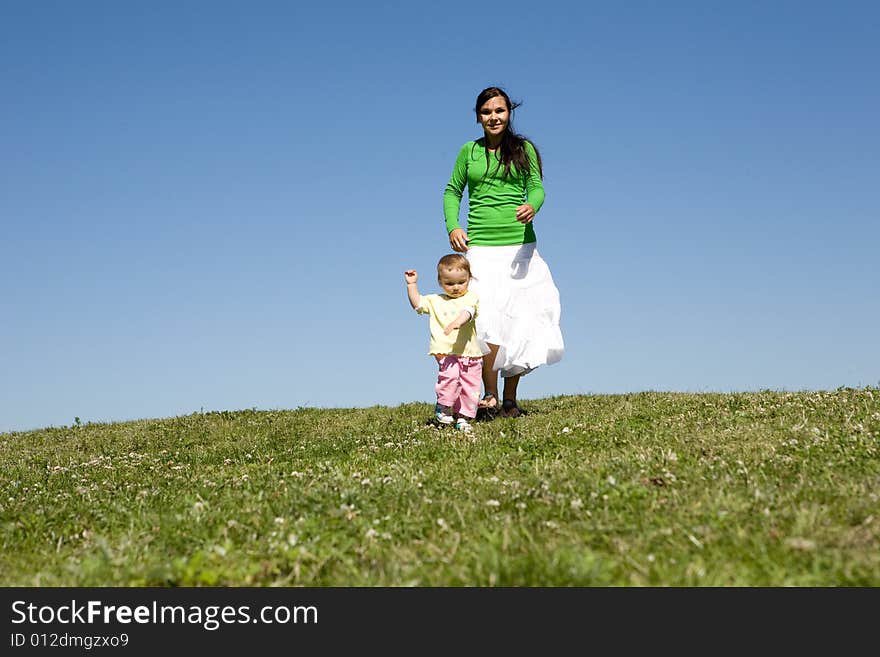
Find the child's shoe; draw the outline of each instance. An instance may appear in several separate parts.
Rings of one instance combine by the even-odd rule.
[[[447,407],[444,407],[439,404],[435,406],[435,417],[438,422],[443,425],[448,425],[454,423],[454,417],[447,411],[452,410]]]
[[[456,420],[455,425],[456,429],[463,432],[467,434],[473,433],[473,429],[471,425],[466,418],[461,417]]]

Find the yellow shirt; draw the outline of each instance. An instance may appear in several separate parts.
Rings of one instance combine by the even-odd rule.
[[[419,306],[415,309],[417,313],[429,315],[430,339],[429,355],[452,354],[462,356],[479,357],[483,355],[476,337],[474,318],[477,314],[478,300],[476,293],[469,291],[459,298],[451,298],[445,294],[421,295]],[[457,330],[453,330],[449,335],[444,335],[444,328],[458,316],[462,310],[469,310],[472,318]]]

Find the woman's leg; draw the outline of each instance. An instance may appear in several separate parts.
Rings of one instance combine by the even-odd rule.
[[[517,404],[517,390],[519,381],[521,374],[509,377],[504,377],[503,393],[502,402],[500,413],[502,417],[519,417],[522,413]]]
[[[482,365],[482,376],[484,392],[484,398],[490,394],[495,398],[490,402],[485,402],[481,401],[480,406],[486,408],[494,408],[498,406],[498,371],[493,368],[499,345],[487,344],[489,348],[489,353],[484,355]]]
[[[517,399],[517,391],[518,385],[521,375],[517,375],[509,377],[505,377],[503,387],[503,395],[502,399],[516,401]]]

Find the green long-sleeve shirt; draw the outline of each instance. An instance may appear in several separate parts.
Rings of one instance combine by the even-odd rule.
[[[489,153],[489,161],[487,167],[486,150],[480,142],[469,141],[460,148],[451,176],[444,193],[444,213],[447,232],[460,228],[459,219],[460,206],[465,185],[468,191],[468,214],[467,223],[468,243],[473,246],[490,245],[511,245],[535,242],[536,238],[532,222],[524,225],[516,220],[515,208],[528,202],[538,213],[545,197],[535,150],[531,143],[525,141],[525,148],[530,164],[530,171],[527,177],[512,166],[509,177],[504,177],[504,167],[500,165],[498,151]]]

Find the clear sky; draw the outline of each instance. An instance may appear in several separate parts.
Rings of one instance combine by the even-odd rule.
[[[422,292],[433,292],[435,261],[447,251],[441,196],[461,144],[480,135],[472,104],[482,87],[501,84],[519,102],[513,126],[536,143],[543,155],[547,201],[535,221],[539,247],[561,292],[566,358],[521,380],[523,400],[565,394],[829,389],[880,385],[880,129],[880,2],[741,0],[562,2],[353,2],[0,0],[0,367],[0,431],[173,416],[211,410],[358,407],[432,400],[436,368],[426,354],[428,325],[407,303],[402,271],[413,266],[422,273]]]

